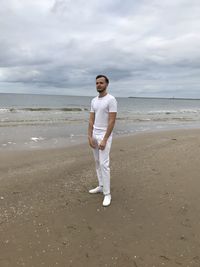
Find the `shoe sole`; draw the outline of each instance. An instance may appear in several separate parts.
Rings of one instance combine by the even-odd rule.
[[[102,207],[107,207],[111,205],[111,200],[110,203],[107,205],[101,204],[104,206]]]
[[[98,192],[91,192],[89,191],[90,194],[95,194],[104,193],[102,191]]]
[[[107,205],[103,205],[103,207],[107,207],[111,205],[111,203]]]

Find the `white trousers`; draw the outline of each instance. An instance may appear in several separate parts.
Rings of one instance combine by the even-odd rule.
[[[95,161],[97,177],[98,177],[99,186],[102,186],[103,188],[103,194],[106,195],[110,194],[110,166],[109,168],[110,160],[109,155],[111,147],[112,141],[112,137],[111,135],[108,139],[105,147],[104,150],[100,150],[98,147],[98,146],[104,138],[105,132],[99,133],[97,133],[93,132],[93,138],[96,144],[96,147],[93,151]]]

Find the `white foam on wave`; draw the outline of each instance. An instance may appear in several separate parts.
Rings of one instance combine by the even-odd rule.
[[[191,113],[200,113],[200,109],[198,108],[193,109],[187,108],[183,109],[171,110],[152,110],[147,112],[148,115],[152,115],[165,114],[167,115],[172,114]]]
[[[148,111],[147,114],[150,115],[166,114],[176,113],[179,111],[175,110],[157,110],[153,111]]]
[[[30,139],[35,142],[41,141],[45,139],[41,137],[31,137]]]
[[[0,108],[0,112],[2,113],[9,112],[11,110],[7,108]]]
[[[199,113],[200,111],[200,109],[182,109],[181,108],[180,113]]]
[[[8,141],[7,143],[3,143],[1,146],[5,147],[9,145],[16,145],[16,143],[12,141]]]

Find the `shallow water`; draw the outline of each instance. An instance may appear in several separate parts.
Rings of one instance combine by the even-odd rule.
[[[31,95],[13,94],[0,94],[0,149],[31,149],[69,146],[69,145],[87,141],[87,129],[91,97]],[[128,135],[146,131],[180,128],[200,128],[200,100],[172,99],[136,98],[117,98],[118,104],[118,112],[116,124],[114,131],[114,135]]]

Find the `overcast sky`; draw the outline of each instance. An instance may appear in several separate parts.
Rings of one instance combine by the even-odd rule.
[[[168,97],[185,97],[200,98],[200,0],[194,0],[80,0],[1,0],[0,19],[0,92],[78,95],[95,95],[95,75],[100,74],[106,74],[110,79],[110,92],[116,96],[145,96]]]

